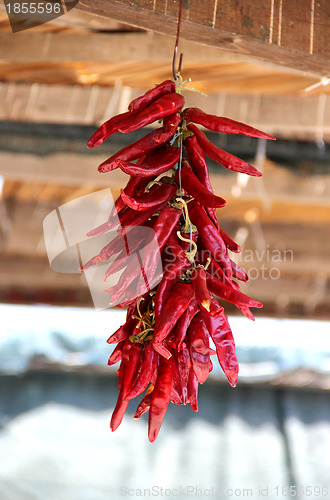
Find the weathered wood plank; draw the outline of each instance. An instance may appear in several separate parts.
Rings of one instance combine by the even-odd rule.
[[[217,0],[194,0],[186,3],[184,7],[181,35],[182,39],[197,40],[201,43],[217,46],[233,52],[249,55],[304,71],[309,71],[328,76],[330,69],[329,55],[330,53],[329,44],[324,44],[325,33],[330,30],[330,3],[326,0],[315,2],[308,0],[293,0],[289,2],[277,2],[273,1],[251,4],[243,0],[224,0],[218,3]],[[178,3],[173,0],[166,2],[164,11],[163,4],[158,10],[156,1],[141,0],[134,2],[127,0],[80,0],[78,8],[96,14],[128,23],[141,28],[174,35],[176,31],[178,10]],[[278,20],[281,36],[274,37],[274,19]],[[274,16],[275,7],[280,16]]]

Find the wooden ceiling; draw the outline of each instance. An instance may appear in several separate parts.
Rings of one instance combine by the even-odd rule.
[[[228,14],[229,0],[224,2],[226,13],[215,2],[194,0],[184,12],[180,49],[184,53],[183,78],[192,78],[192,87],[208,92],[208,98],[186,92],[187,102],[210,112],[246,122],[282,139],[270,145],[244,138],[215,139],[224,147],[257,163],[264,173],[263,178],[246,180],[234,175],[225,175],[210,164],[212,181],[216,192],[227,199],[227,206],[218,213],[223,228],[254,253],[254,262],[245,262],[243,267],[260,273],[244,290],[265,303],[263,314],[328,318],[330,314],[330,181],[329,170],[330,156],[327,145],[330,140],[330,87],[322,77],[329,75],[329,44],[327,26],[327,2],[300,2],[300,16],[290,8],[290,15],[295,17],[296,33],[287,31],[287,3],[281,0],[268,1],[265,13],[237,10],[235,16]],[[84,276],[59,274],[49,268],[42,233],[42,220],[51,210],[68,201],[109,186],[115,196],[126,181],[126,175],[116,171],[106,176],[96,173],[97,164],[131,138],[114,138],[103,150],[86,153],[85,144],[93,129],[110,116],[125,110],[130,100],[156,83],[170,77],[177,3],[173,1],[163,2],[83,1],[79,6],[53,22],[18,33],[12,34],[3,6],[0,15],[0,175],[4,179],[0,203],[0,301],[43,302],[82,305],[93,305]],[[269,271],[276,266],[280,274],[278,280],[260,276],[262,265]],[[262,37],[260,19],[262,15],[271,21]],[[281,262],[273,263],[272,256],[276,250],[282,252]],[[314,3],[313,24],[311,24],[311,7]],[[279,31],[281,7],[283,25]],[[190,39],[204,41],[203,45]],[[222,16],[220,30],[218,16]]]

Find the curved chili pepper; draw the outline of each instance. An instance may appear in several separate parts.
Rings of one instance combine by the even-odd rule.
[[[217,147],[211,142],[207,139],[206,135],[202,132],[193,124],[189,124],[187,128],[196,136],[197,140],[207,156],[222,165],[226,168],[233,171],[248,174],[248,175],[260,177],[263,174],[254,167],[248,163]]]
[[[188,306],[186,310],[180,318],[176,326],[176,338],[177,348],[178,352],[182,351],[185,347],[185,342],[184,342],[187,330],[191,322],[194,317],[199,311],[199,306],[197,300],[193,299]]]
[[[231,259],[231,264],[233,275],[236,278],[244,282],[248,282],[249,278],[248,274],[242,269],[233,261]]]
[[[109,366],[115,364],[122,359],[122,353],[125,343],[126,343],[126,339],[124,339],[120,341],[119,342],[113,351],[108,360],[108,364]]]
[[[190,263],[187,259],[183,260],[178,259],[173,263],[169,264],[165,267],[165,271],[162,280],[157,289],[155,297],[155,314],[156,322],[158,322],[161,313],[166,302],[169,297],[171,290],[177,282],[184,271],[190,267]]]
[[[191,362],[195,374],[199,383],[203,384],[208,377],[209,373],[210,358],[209,337],[209,333],[200,313],[194,316],[187,331],[187,336]]]
[[[170,400],[173,384],[173,376],[170,362],[161,357],[159,361],[158,373],[156,383],[152,393],[149,413],[148,430],[148,437],[150,442],[154,442],[158,434]]]
[[[203,185],[198,179],[195,175],[187,162],[183,160],[181,165],[181,169],[177,171],[175,179],[178,184],[180,172],[181,176],[182,187],[192,196],[199,202],[206,207],[216,208],[217,207],[222,207],[226,205],[226,201],[222,198],[215,195],[205,187]]]
[[[214,294],[233,304],[246,305],[250,307],[260,308],[263,306],[262,303],[255,300],[225,284],[221,281],[208,273],[206,275],[208,289]]]
[[[216,348],[218,360],[231,386],[234,387],[237,385],[237,380],[239,367],[235,351],[235,344],[229,324],[224,313],[215,318],[206,312],[201,311],[205,323]]]
[[[189,163],[195,174],[202,184],[213,194],[213,189],[209,177],[208,167],[206,161],[205,156],[202,149],[199,144],[195,136],[188,136],[184,141],[184,145],[188,156]],[[207,211],[216,227],[219,231],[219,226],[216,214],[216,209],[209,207]]]
[[[139,211],[143,211],[148,210],[152,208],[157,209],[160,205],[169,201],[173,198],[176,193],[177,189],[176,185],[172,183],[162,183],[162,184],[153,186],[148,193],[146,193],[139,198],[140,199],[135,199],[129,196],[121,189],[121,196],[123,200],[128,206],[134,210]]]
[[[188,204],[190,219],[197,227],[199,231],[199,236],[201,241],[205,248],[209,250],[214,258],[222,264],[225,270],[227,277],[230,279],[232,275],[232,269],[230,260],[228,254],[227,248],[224,242],[209,218],[200,206],[194,201]]]
[[[143,414],[149,411],[151,402],[152,392],[153,391],[148,392],[148,390],[146,394],[143,398],[139,404],[137,408],[133,418],[136,419],[140,418]]]
[[[187,261],[186,254],[182,247],[180,245],[176,234],[174,230],[170,235],[167,242],[167,245],[169,249],[175,258],[177,258],[182,261],[186,262]]]
[[[131,113],[131,118],[127,117],[127,121],[122,121],[117,130],[123,133],[128,133],[136,130],[154,122],[162,119],[167,116],[172,115],[183,108],[185,101],[183,96],[174,92],[175,93],[166,94],[153,101],[149,106],[136,113]]]
[[[204,268],[198,267],[193,270],[191,277],[191,281],[194,291],[196,299],[200,306],[210,313],[213,316],[217,316],[224,310],[217,305],[215,308],[215,303],[211,301],[211,297],[207,285],[206,273]]]
[[[124,113],[119,114],[111,118],[102,124],[96,132],[92,135],[87,144],[87,148],[93,148],[98,146],[102,144],[105,140],[118,131],[120,126],[124,126],[127,121],[131,119],[139,113],[133,113],[128,111]]]
[[[146,157],[144,162],[138,165],[133,163],[121,160],[115,160],[121,170],[127,174],[142,177],[150,177],[157,176],[169,170],[179,161],[180,155],[180,148],[172,147],[167,147],[163,148],[160,148],[155,151]]]
[[[111,344],[114,343],[121,342],[119,341],[125,340],[130,336],[132,331],[137,323],[136,319],[132,318],[131,314],[128,320],[127,320],[125,324],[121,326],[108,338],[107,343]]]
[[[210,130],[218,132],[236,134],[240,134],[253,137],[276,140],[274,137],[259,130],[240,122],[235,121],[224,117],[219,117],[215,115],[208,114],[197,108],[186,108],[184,111],[184,118],[187,122],[191,122],[199,124]]]
[[[235,253],[240,253],[241,251],[241,249],[239,245],[229,237],[230,236],[221,229],[220,230],[220,234],[226,245],[228,249],[234,252]]]
[[[182,403],[187,404],[189,399],[188,394],[188,381],[190,368],[191,364],[189,351],[186,346],[180,351],[176,351],[176,356],[180,378],[180,382],[182,398]]]
[[[131,389],[136,379],[142,348],[141,344],[132,343],[127,339],[123,352],[123,356],[121,364],[122,376],[122,380],[120,385],[120,389],[116,405],[111,418],[110,427],[113,432],[117,429],[121,422],[128,405],[128,400],[125,399],[128,393]]]
[[[110,171],[118,167],[116,160],[132,161],[142,157],[160,147],[172,138],[181,120],[180,114],[176,114],[172,122],[172,126],[166,131],[161,127],[149,133],[140,139],[130,145],[123,148],[118,152],[103,162],[97,169],[102,173]]]
[[[210,274],[220,280],[227,285],[232,287],[232,288],[240,290],[238,283],[229,279],[224,273],[222,268],[217,262],[211,255],[209,251],[200,250],[196,255],[197,262],[205,267],[208,263],[208,259],[210,259],[209,268],[208,266],[207,270]]]
[[[141,367],[141,372],[135,384],[128,394],[127,393],[126,399],[130,400],[142,393],[147,387],[150,381],[151,376],[157,364],[158,359],[158,355],[153,348],[151,342],[147,342],[144,344],[143,357]]]
[[[191,407],[195,412],[198,412],[198,404],[197,400],[198,392],[198,381],[192,366],[191,365],[189,372],[187,388],[188,390],[188,400]]]
[[[159,316],[159,320],[156,319],[156,321],[153,339],[153,345],[156,351],[166,358],[170,357],[169,351],[162,345],[162,341],[166,338],[178,320],[187,308],[194,296],[194,292],[191,285],[178,282],[174,285],[171,291],[171,295],[164,305]]]
[[[129,104],[128,108],[130,112],[135,111],[140,111],[145,108],[153,101],[157,99],[163,95],[170,93],[175,92],[175,83],[171,80],[166,80],[155,87],[149,90],[143,95],[136,98]]]

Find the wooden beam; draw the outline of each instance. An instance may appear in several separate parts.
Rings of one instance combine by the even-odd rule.
[[[330,74],[330,49],[327,41],[330,28],[330,3],[326,0],[315,2],[308,0],[300,0],[246,3],[246,0],[223,0],[218,4],[217,0],[194,0],[185,3],[184,8],[181,35],[182,39],[197,40],[201,43],[221,47],[226,50],[255,57],[305,71],[326,75]],[[153,31],[174,35],[177,27],[178,4],[175,0],[161,1],[139,0],[135,2],[128,0],[81,0],[77,8],[102,16],[114,19]]]

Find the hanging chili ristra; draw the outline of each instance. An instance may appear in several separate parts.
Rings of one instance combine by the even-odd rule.
[[[216,353],[209,346],[210,338],[215,345],[218,361],[232,387],[237,383],[238,367],[233,336],[227,319],[215,296],[232,303],[250,319],[254,319],[249,307],[259,308],[263,305],[242,293],[236,279],[247,282],[248,276],[230,257],[229,251],[239,253],[240,247],[219,226],[215,209],[225,206],[226,201],[213,193],[205,157],[210,157],[228,169],[255,176],[262,175],[253,166],[216,147],[195,124],[201,125],[213,131],[273,139],[268,135],[247,125],[225,118],[207,114],[197,108],[184,108],[184,98],[178,93],[183,89],[175,82],[167,80],[130,102],[127,112],[110,119],[97,130],[88,143],[89,148],[97,146],[116,132],[128,133],[160,119],[163,125],[112,156],[98,167],[100,172],[106,172],[119,168],[131,177],[111,211],[107,222],[89,232],[90,236],[100,235],[115,227],[116,234],[100,252],[82,267],[86,269],[117,255],[105,273],[105,279],[122,269],[122,275],[107,292],[111,294],[110,302],[128,308],[125,324],[109,337],[108,343],[117,344],[108,361],[109,366],[121,361],[118,373],[119,395],[111,420],[111,429],[115,430],[121,422],[129,401],[145,392],[133,418],[139,418],[149,410],[149,441],[156,439],[170,401],[175,404],[189,404],[194,411],[198,411],[197,395],[199,383],[204,383],[213,367],[210,356]],[[159,282],[150,290],[149,284],[157,275],[158,257],[149,251],[140,266],[130,257],[141,251],[153,239],[157,241],[163,272]],[[139,228],[145,226],[152,232],[146,236],[139,235]]]

